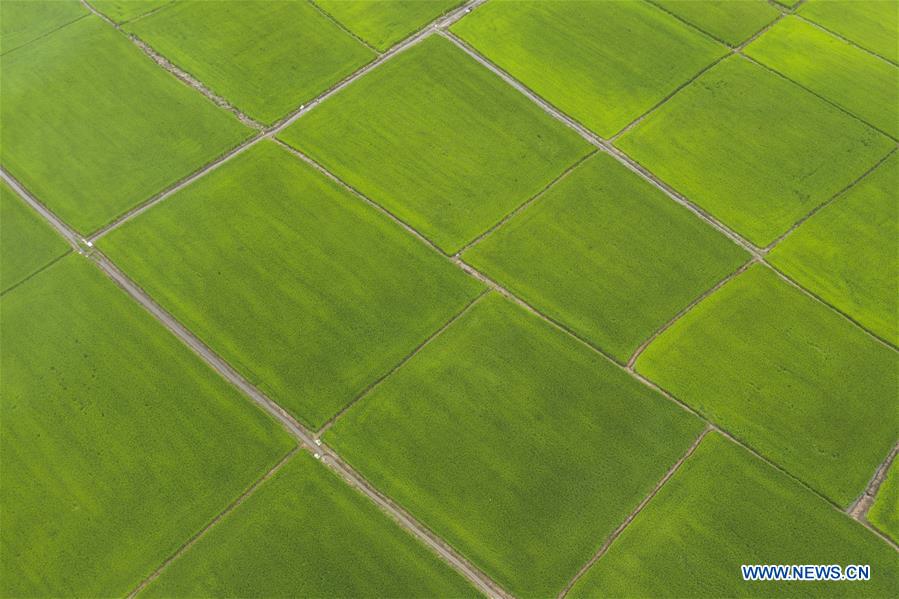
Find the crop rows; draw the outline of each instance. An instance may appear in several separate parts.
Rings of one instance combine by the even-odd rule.
[[[524,3],[444,0],[431,3],[252,2],[111,1],[5,4],[3,35],[2,184],[3,459],[2,592],[9,595],[282,595],[737,595],[740,563],[870,563],[877,577],[857,592],[879,596],[896,587],[897,398],[896,123],[897,57],[883,39],[880,3],[847,26],[820,0],[779,5],[761,0],[700,13],[679,2]]]

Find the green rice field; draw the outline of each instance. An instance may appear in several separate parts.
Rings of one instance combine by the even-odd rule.
[[[896,597],[899,587],[899,0],[0,0],[0,599],[131,598],[457,599]]]

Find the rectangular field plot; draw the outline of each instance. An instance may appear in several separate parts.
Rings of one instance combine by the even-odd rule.
[[[707,435],[698,448],[571,591],[573,597],[888,597],[898,586],[895,552],[881,539],[789,477],[718,434]],[[742,580],[741,566],[745,564],[870,564],[870,581],[838,581],[751,582]]]
[[[0,55],[16,49],[76,20],[90,13],[78,0],[3,0],[0,4]]]
[[[480,285],[384,216],[273,142],[263,142],[104,238],[98,245],[149,293],[212,348],[300,420],[317,429],[378,377],[384,374],[482,291]]]
[[[91,5],[108,17],[119,23],[123,23],[141,16],[174,2],[176,0],[90,0]]]
[[[648,110],[723,54],[724,47],[653,6],[640,2],[500,2],[488,2],[454,25],[452,30],[488,58],[545,99],[602,137],[610,137]]]
[[[897,255],[897,240],[899,236],[899,210],[896,203],[899,186],[899,156],[895,153],[859,183],[813,216],[769,253],[769,261],[789,276],[894,345],[899,345],[899,302],[896,297],[899,286],[899,259]]]
[[[656,339],[636,361],[637,370],[841,506],[848,506],[864,489],[870,477],[894,443],[899,420],[895,404],[899,373],[898,353],[875,340],[854,325],[785,282],[765,266],[754,266],[712,294]]]
[[[33,210],[22,201],[18,196],[4,181],[0,181],[0,294],[4,292],[63,255],[68,251],[69,245]]]
[[[617,146],[670,185],[757,246],[767,246],[809,212],[832,197],[886,155],[894,145],[889,138],[820,99],[800,87],[737,55],[709,70],[616,142]]]
[[[779,10],[765,0],[649,0],[653,3],[670,12],[714,37],[732,46],[737,46],[770,23],[781,14]]]
[[[267,124],[277,121],[330,87],[373,58],[375,54],[305,1],[231,0],[227,2],[178,2],[126,27],[175,64],[190,73],[248,115]]]
[[[124,596],[290,450],[294,442],[273,420],[236,392],[83,257],[71,254],[3,296],[0,305],[3,342],[0,354],[0,453],[3,457],[0,522],[0,595],[7,597],[64,596],[95,597]]]
[[[300,452],[173,564],[140,597],[473,597],[478,594],[467,582],[400,528],[365,497],[350,487],[306,453]]]
[[[899,138],[899,68],[806,22],[794,17],[787,17],[744,49],[746,54],[838,105],[892,137]]]
[[[463,258],[545,313],[558,320],[623,362],[651,334],[706,290],[732,272],[749,257],[745,251],[606,154],[600,153],[588,159],[531,205],[465,254]]]
[[[899,460],[894,459],[885,479],[879,489],[874,502],[867,515],[867,519],[877,528],[890,537],[895,542],[899,543]]]
[[[462,4],[465,0],[393,0],[388,2],[365,0],[314,0],[314,3],[367,43],[379,50],[383,51],[420,29],[443,14]]]
[[[703,427],[701,422],[578,342],[496,294],[484,298],[344,415],[325,435],[326,441],[371,481],[513,594],[554,596],[685,451]]]
[[[121,34],[97,17],[88,16],[4,57],[3,62],[3,101],[0,105],[2,147],[0,158],[4,167],[62,219],[82,233],[91,232],[195,170],[246,138],[249,132],[237,120],[157,66]]]
[[[899,64],[899,3],[895,0],[809,0],[799,9],[798,14],[848,39],[862,47],[894,63]]]
[[[591,150],[583,139],[547,114],[447,40],[434,35],[387,62],[301,118],[278,136],[301,150],[415,228],[448,253],[453,253],[505,216]]]

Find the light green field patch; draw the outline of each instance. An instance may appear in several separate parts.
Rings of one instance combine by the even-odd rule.
[[[488,295],[354,407],[326,435],[326,441],[366,477],[515,595],[547,597],[556,595],[610,533],[640,501],[687,448],[702,428],[700,421],[641,384],[591,350],[498,295]]]
[[[136,22],[128,28],[153,48],[250,116],[270,125],[326,90],[372,59],[375,54],[339,27],[304,0],[230,0],[226,2],[184,1]]]
[[[707,436],[691,456],[571,591],[573,597],[891,597],[898,585],[895,551],[865,528],[792,479],[714,432]],[[870,564],[870,581],[796,582],[745,582],[740,572],[743,564]]]
[[[849,191],[813,216],[769,253],[769,260],[786,274],[894,345],[899,345],[899,300],[896,293],[899,288],[899,210],[896,193],[899,188],[899,155],[895,154]]]
[[[894,441],[899,430],[899,413],[894,409],[899,375],[898,355],[825,306],[786,283],[762,265],[752,267],[711,295],[659,336],[636,361],[637,370],[841,506],[849,505],[862,491]]]
[[[894,138],[899,138],[899,68],[875,57],[861,49],[795,17],[788,17],[780,22],[746,48],[746,54],[781,73],[794,81],[838,105]]]
[[[149,293],[245,376],[301,421],[317,429],[369,384],[389,370],[479,293],[481,286],[381,214],[272,142],[263,142],[99,241],[99,246]]]
[[[782,13],[765,0],[649,0],[714,37],[732,46],[737,46],[770,23]]]
[[[90,13],[78,0],[3,0],[0,4],[0,55],[13,50],[48,34]]]
[[[641,343],[700,294],[733,271],[749,257],[746,252],[608,155],[601,153],[590,158],[521,213],[462,256],[466,260],[545,313],[558,320],[624,362]]]
[[[33,210],[23,202],[13,190],[0,180],[0,293],[5,292],[67,252],[69,248],[68,244]]]
[[[453,26],[452,30],[492,61],[564,112],[601,136],[610,137],[659,102],[725,52],[724,47],[665,13],[643,2],[599,2],[591,1],[547,2],[495,1],[482,6]]]
[[[879,489],[874,502],[867,515],[867,519],[876,527],[897,542],[899,542],[899,460],[894,460],[885,479]]]
[[[140,596],[155,597],[458,597],[478,595],[467,582],[401,529],[368,500],[304,452],[300,452],[170,567]]]
[[[0,159],[7,170],[53,211],[81,233],[90,233],[203,165],[246,138],[250,132],[233,117],[159,67],[117,31],[97,17],[87,17],[3,58],[2,102],[0,106]]]
[[[460,5],[465,0],[393,0],[388,2],[380,0],[314,0],[316,4],[355,34],[379,50],[384,51],[445,13]]]
[[[85,259],[73,253],[1,297],[0,312],[3,340],[0,356],[0,451],[4,484],[0,485],[0,595],[7,597],[123,597],[285,454],[294,443],[272,420],[235,391]]]
[[[889,138],[781,77],[737,55],[709,70],[617,141],[616,145],[674,188],[758,246],[766,246],[802,218],[869,169],[894,146]],[[776,118],[771,117],[776,106]]]
[[[307,114],[278,136],[305,152],[354,187],[414,227],[448,253],[456,251],[533,195],[591,149],[589,144],[443,38],[434,35],[387,62]]]
[[[110,18],[119,23],[129,21],[166,5],[170,4],[175,0],[90,0],[91,4],[98,10]]]
[[[799,10],[798,14],[832,31],[849,39],[862,47],[899,65],[899,2],[894,0],[809,0]]]

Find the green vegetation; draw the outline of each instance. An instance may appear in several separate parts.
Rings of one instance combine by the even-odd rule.
[[[899,424],[895,404],[899,373],[897,353],[876,341],[836,313],[779,279],[771,270],[761,265],[753,267],[712,294],[656,339],[637,360],[637,370],[843,507],[851,503],[861,492],[893,443]]]
[[[117,22],[122,23],[136,18],[173,2],[175,0],[89,0],[94,7],[105,15]]]
[[[537,192],[591,149],[589,144],[443,38],[434,35],[392,59],[300,119],[279,135],[421,232],[448,253],[456,251]]]
[[[383,375],[480,292],[481,286],[384,216],[272,142],[263,142],[99,241],[101,247],[150,294],[251,381],[301,421],[317,429],[379,376]]]
[[[0,293],[5,292],[31,275],[66,253],[69,246],[42,218],[23,202],[5,182],[0,181]]]
[[[572,590],[572,597],[891,597],[898,585],[895,551],[866,529],[793,480],[714,432],[706,437],[694,453]],[[864,582],[743,582],[740,570],[742,564],[870,564],[871,580]]]
[[[800,15],[851,40],[862,47],[899,65],[899,4],[894,0],[808,0],[799,10]]]
[[[477,595],[463,579],[400,528],[368,500],[318,463],[307,453],[301,452],[206,535],[182,558],[172,564],[141,596],[160,597],[458,597]]]
[[[0,356],[0,446],[3,480],[0,490],[0,595],[7,597],[62,596],[124,596],[287,452],[293,441],[270,419],[205,366],[199,359],[80,255],[71,254],[3,296],[0,305],[3,340]]]
[[[326,441],[375,484],[516,596],[554,596],[683,453],[702,428],[701,422],[637,381],[580,343],[494,293],[482,300],[347,413],[326,434]]]
[[[269,125],[326,90],[373,58],[373,53],[304,0],[231,0],[227,2],[180,2],[126,27],[177,65],[193,75],[248,115]]]
[[[379,50],[384,51],[421,28],[441,15],[460,5],[465,0],[393,0],[389,2],[366,0],[313,0],[317,5],[366,42]]]
[[[601,152],[589,159],[529,207],[463,256],[466,260],[545,313],[558,320],[624,363],[640,344],[690,302],[734,270],[749,257],[746,252],[608,155]]]
[[[894,460],[887,474],[886,478],[880,487],[874,502],[869,511],[867,517],[872,524],[890,537],[896,542],[899,542],[899,460]]]
[[[90,13],[78,0],[3,0],[0,4],[0,54],[4,54],[46,35]],[[6,93],[5,81],[3,93]]]
[[[747,54],[848,111],[895,138],[899,138],[899,68],[884,61],[798,18],[788,17],[780,22],[745,49]]]
[[[780,15],[780,11],[765,0],[649,0],[716,38],[732,46],[737,46],[762,29]]]
[[[39,199],[81,233],[89,233],[193,171],[244,139],[250,133],[234,118],[154,64],[125,37],[94,16],[85,18],[3,58],[3,100],[0,107],[1,164]]]
[[[453,31],[506,71],[563,111],[603,137],[611,137],[726,52],[722,46],[662,11],[642,2],[518,2],[494,1],[481,7],[452,27]]]
[[[766,246],[819,205],[825,202],[887,154],[895,144],[888,138],[790,82],[737,55],[722,62],[696,80],[616,142],[619,147],[680,192],[758,246]]]
[[[896,191],[899,187],[899,156],[895,153],[858,184],[812,217],[769,253],[769,260],[786,274],[894,345],[899,345],[899,305],[896,293],[899,288],[899,214],[896,203]]]

